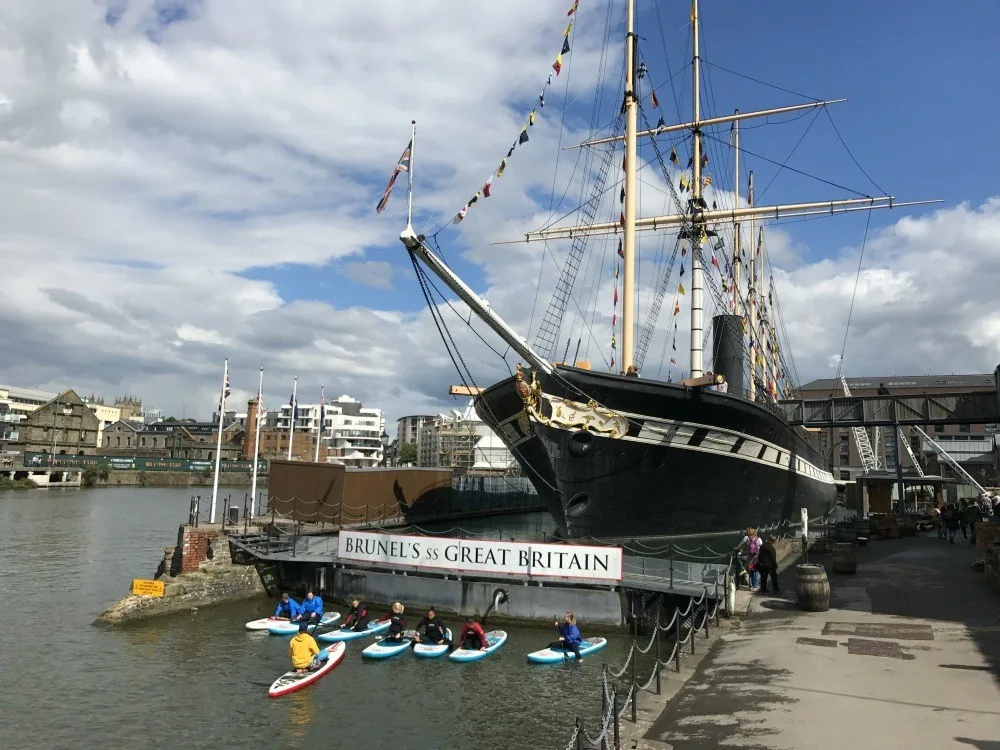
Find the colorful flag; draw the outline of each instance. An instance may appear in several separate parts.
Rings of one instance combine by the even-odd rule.
[[[392,173],[387,186],[382,196],[377,205],[376,211],[379,215],[384,211],[388,203],[391,191],[399,174],[408,171],[412,144],[412,139],[404,151]]]
[[[480,192],[477,192],[470,200],[466,206],[470,207],[475,204],[478,200],[480,196]]]
[[[529,141],[529,137],[527,133],[527,126],[523,126],[522,130],[519,136],[518,143],[523,144]]]
[[[225,399],[227,399],[231,394],[229,373],[227,368],[223,389],[220,398],[220,405],[224,403]]]
[[[560,55],[564,54],[568,54],[570,51],[570,45],[567,36],[563,42]]]
[[[321,394],[320,408],[319,419],[319,432],[322,432],[324,430],[325,420],[325,394]]]
[[[534,110],[532,110],[529,115],[529,126],[533,126],[535,122],[536,114]]]
[[[562,54],[560,53],[555,60],[552,67],[558,77],[559,73],[560,75],[562,64]]]
[[[294,391],[293,392],[290,398],[289,404],[292,414],[292,420],[295,421],[298,419],[298,406]]]
[[[662,115],[658,118],[657,129],[661,129],[666,127],[664,119]]]
[[[711,257],[711,264],[715,266],[716,268],[720,268],[719,263],[714,253],[714,251]]]
[[[679,159],[676,152],[672,146],[670,154],[670,161],[675,164],[679,166]]]
[[[679,302],[675,302],[675,306],[674,310],[673,315],[676,316],[680,313],[680,307]]]
[[[574,2],[572,6],[568,12],[567,11],[567,16],[571,16],[577,11],[579,3],[579,0],[574,0]]]
[[[482,193],[483,197],[490,197],[490,193],[493,177],[491,176],[484,185],[482,189]]]
[[[655,92],[655,90],[652,90],[651,97],[651,101],[652,105],[654,108],[658,108],[659,106],[657,98]]]
[[[564,31],[563,37],[568,37],[572,29],[573,25],[573,21],[571,20],[568,24]]]
[[[712,179],[711,175],[707,175],[704,177],[703,184],[705,187],[710,186],[712,183]]]
[[[678,292],[681,296],[686,294],[685,288],[684,290],[683,284],[679,284],[678,288]]]
[[[468,206],[466,205],[460,210],[453,220],[452,223],[457,225],[464,219],[466,215],[468,210]]]
[[[622,239],[619,239],[617,253],[620,257],[624,258],[623,245]]]
[[[503,159],[498,168],[495,175],[497,177],[502,176],[506,168],[507,164],[507,160]]]
[[[544,93],[542,93],[539,98],[539,100],[538,104],[539,108],[544,108],[545,104],[544,99]]]

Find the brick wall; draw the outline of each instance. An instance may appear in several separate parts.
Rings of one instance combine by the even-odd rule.
[[[976,546],[978,551],[982,552],[1000,540],[1000,522],[981,522],[976,525]]]
[[[179,547],[181,555],[180,573],[196,572],[199,568],[199,564],[207,560],[207,552],[209,545],[217,536],[217,532],[198,529],[185,525],[180,528],[180,540]]]

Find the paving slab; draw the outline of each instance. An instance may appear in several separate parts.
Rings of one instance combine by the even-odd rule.
[[[719,637],[696,670],[634,747],[685,750],[728,748],[779,750],[966,748],[1000,750],[1000,601],[974,566],[974,550],[971,545],[941,543],[933,536],[875,542],[858,549],[858,572],[852,576],[830,573],[831,609],[823,613],[800,612],[794,601],[794,569],[781,573],[782,595],[754,595],[747,618]],[[828,557],[812,554],[810,562],[829,564]]]

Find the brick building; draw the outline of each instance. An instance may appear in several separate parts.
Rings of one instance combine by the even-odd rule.
[[[61,454],[91,455],[97,452],[98,436],[102,423],[85,402],[72,390],[68,390],[29,413],[19,424],[17,442],[10,447],[26,452]]]
[[[145,425],[139,423],[120,421],[104,430],[101,454],[109,456],[132,456],[202,460],[214,460],[217,444],[218,434],[217,423],[181,422],[161,422]],[[244,441],[245,431],[242,425],[230,424],[224,428],[221,455],[223,461],[240,459]]]
[[[259,460],[287,460],[288,456],[289,433],[287,429],[280,429],[262,425],[260,435]],[[316,432],[296,431],[292,440],[292,460],[313,462],[316,455],[316,441],[317,437]],[[253,460],[256,423],[258,416],[258,402],[254,399],[248,402],[246,426],[241,447],[241,459],[246,460]],[[325,436],[321,440],[319,452],[319,462],[337,462],[338,451],[331,447]]]

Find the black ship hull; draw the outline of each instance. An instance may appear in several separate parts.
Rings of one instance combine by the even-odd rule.
[[[476,400],[477,413],[500,435],[534,485],[561,532],[568,538],[661,535],[721,532],[798,518],[802,507],[813,517],[827,514],[836,503],[836,486],[816,448],[774,411],[736,395],[571,368],[559,368],[550,375],[535,371],[536,388],[527,388],[533,373],[525,373],[523,384],[512,377],[485,390]]]

